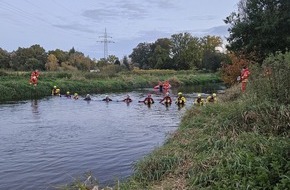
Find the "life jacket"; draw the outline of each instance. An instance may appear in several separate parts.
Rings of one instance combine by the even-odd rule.
[[[214,102],[215,100],[213,96],[210,96],[207,98],[208,102]]]
[[[58,89],[53,89],[52,91],[52,95],[59,95],[60,93],[60,89],[56,88]]]
[[[144,101],[145,104],[153,104],[154,102],[155,101],[151,98],[146,98]]]
[[[204,100],[200,97],[199,97],[195,100],[195,104],[198,105],[203,105],[204,104]]]
[[[38,81],[37,77],[33,75],[34,76],[31,76],[30,80],[30,84],[32,84],[36,86]]]
[[[181,105],[185,104],[185,99],[182,95],[181,97],[178,97],[177,102],[177,104],[183,104]]]
[[[127,103],[132,102],[132,99],[130,98],[125,98],[127,99],[122,100]]]
[[[249,69],[247,68],[243,70],[241,74],[241,78],[242,82],[248,82],[248,78],[250,74]]]
[[[172,101],[170,97],[168,96],[166,96],[165,99],[165,103],[170,104],[171,104]]]

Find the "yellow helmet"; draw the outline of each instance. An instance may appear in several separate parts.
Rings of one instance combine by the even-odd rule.
[[[198,97],[201,97],[201,94],[198,94]]]
[[[79,95],[77,94],[79,93],[74,93],[75,96]]]
[[[182,95],[182,92],[178,92],[178,95]]]
[[[52,87],[55,88],[56,88],[56,86]]]
[[[211,94],[214,96],[212,97],[216,97],[216,93]]]
[[[65,93],[70,94],[70,92],[68,91]]]

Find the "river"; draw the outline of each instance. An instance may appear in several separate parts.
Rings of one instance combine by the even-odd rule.
[[[188,102],[186,106],[180,109],[174,104],[168,107],[157,102],[163,97],[163,93],[149,89],[141,89],[129,93],[134,102],[128,104],[117,101],[123,99],[129,92],[113,93],[108,94],[113,101],[108,103],[100,101],[106,94],[93,94],[90,102],[84,101],[82,96],[79,100],[68,99],[64,97],[50,97],[42,99],[8,103],[0,105],[0,189],[18,189],[27,190],[36,189],[43,190],[52,189],[71,182],[90,171],[102,185],[107,185],[118,179],[124,179],[132,174],[132,164],[142,158],[164,142],[168,134],[176,130],[183,114],[192,104],[196,94],[185,90],[185,95]],[[156,103],[149,107],[137,101],[144,99],[149,91]],[[176,90],[171,93],[176,94]]]

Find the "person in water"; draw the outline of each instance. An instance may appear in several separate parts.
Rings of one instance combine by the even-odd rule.
[[[54,86],[52,90],[52,95],[55,96],[60,96],[60,90],[61,89],[57,88],[57,86]]]
[[[127,97],[121,101],[128,103],[132,102],[132,98],[131,100],[130,95],[127,95]]]
[[[65,97],[70,98],[71,98],[70,92],[68,91],[67,90]]]
[[[138,102],[143,102],[145,104],[150,105],[154,103],[154,101],[152,97],[151,98],[151,94],[148,94],[146,98],[145,97],[144,101],[140,101]]]
[[[217,97],[216,93],[213,93],[213,94],[207,97],[206,102],[209,103],[216,103],[217,101]]]
[[[169,97],[169,92],[167,92],[165,97],[159,102],[162,103],[164,102],[164,104],[168,104],[167,105],[172,103],[172,100],[170,96]]]
[[[78,93],[74,93],[74,96],[73,97],[75,100],[79,99]]]
[[[183,95],[182,92],[179,92],[178,95],[178,97],[175,103],[178,105],[185,105],[186,101],[186,99]]]
[[[159,92],[162,92],[163,90],[163,82],[159,81],[158,84],[159,88]]]
[[[198,97],[195,99],[194,104],[194,105],[203,106],[205,102],[203,98],[202,99],[201,94],[198,94]]]
[[[107,94],[104,99],[101,101],[105,101],[108,102],[112,101],[112,98],[111,100]]]
[[[91,98],[90,94],[87,94],[85,98],[84,99],[84,100],[89,101],[91,100]]]

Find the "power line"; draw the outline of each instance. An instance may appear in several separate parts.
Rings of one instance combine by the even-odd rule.
[[[112,37],[107,35],[106,29],[105,27],[105,31],[104,36],[99,36],[99,37],[104,39],[100,41],[98,41],[96,42],[103,43],[104,43],[104,58],[105,60],[108,56],[108,43],[115,43],[114,41],[108,40],[108,38],[112,38]]]

